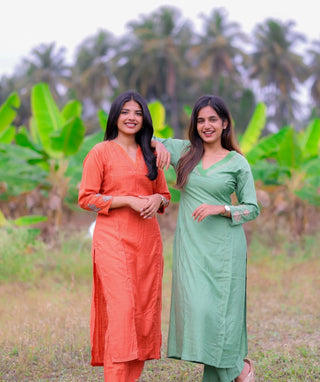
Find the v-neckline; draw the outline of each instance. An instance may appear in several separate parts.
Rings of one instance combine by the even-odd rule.
[[[121,149],[127,157],[132,163],[135,166],[139,165],[138,164],[139,155],[138,152],[140,152],[140,147],[138,144],[137,147],[135,158],[135,161],[120,144],[112,140],[111,142]]]
[[[221,165],[227,161],[231,155],[232,153],[233,155],[234,151],[230,151],[228,154],[218,161],[212,164],[212,165],[205,169],[204,170],[203,165],[202,158],[199,162],[198,167],[201,172],[206,173],[210,170]]]

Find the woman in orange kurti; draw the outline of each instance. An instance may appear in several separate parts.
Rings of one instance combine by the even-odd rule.
[[[93,289],[91,313],[91,340],[92,356],[91,365],[104,367],[105,382],[133,382],[138,380],[142,372],[145,360],[160,358],[161,336],[161,291],[163,267],[162,244],[159,226],[156,217],[156,212],[163,213],[170,200],[170,196],[163,172],[156,167],[156,157],[150,144],[153,133],[153,125],[146,101],[139,93],[128,91],[118,96],[111,106],[104,141],[94,146],[85,159],[79,194],[79,205],[83,208],[98,213],[93,239],[92,251],[93,263]]]

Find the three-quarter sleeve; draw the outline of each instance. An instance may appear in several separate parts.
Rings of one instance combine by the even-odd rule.
[[[83,209],[96,212],[100,214],[109,214],[109,210],[112,200],[112,196],[108,195],[104,195],[100,193],[101,186],[103,178],[103,173],[104,169],[103,165],[103,161],[101,157],[94,147],[87,155],[83,163],[83,169],[82,178],[79,191],[78,200],[79,206]]]
[[[167,184],[163,170],[158,170],[158,174],[157,178],[154,182],[154,186],[153,193],[157,193],[163,196],[164,200],[164,204],[162,205],[158,211],[159,214],[163,214],[167,206],[169,205],[171,198],[170,192],[169,192]]]
[[[154,136],[153,139],[163,144],[170,153],[171,155],[170,160],[170,164],[175,168],[180,158],[184,153],[185,149],[191,144],[188,140],[175,139],[171,138],[159,138]]]
[[[254,181],[249,163],[243,157],[243,166],[241,166],[237,175],[237,184],[235,192],[238,200],[239,204],[234,206],[230,206],[232,220],[231,225],[236,225],[241,224],[256,218],[260,212],[260,210],[257,201],[255,188]]]

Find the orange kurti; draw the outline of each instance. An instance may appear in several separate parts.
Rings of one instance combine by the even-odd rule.
[[[138,196],[159,193],[169,200],[170,196],[163,171],[158,171],[158,178],[152,182],[146,175],[147,170],[140,147],[138,148],[135,162],[129,157],[124,149],[113,141],[105,141],[95,145],[84,160],[82,179],[79,194],[79,205],[83,208],[98,213],[92,244],[93,270],[93,288],[91,314],[91,328],[92,366],[104,365],[105,347],[106,342],[113,362],[125,362],[137,359],[141,360],[160,358],[161,336],[161,291],[163,267],[162,244],[159,226],[156,217],[144,220],[139,213],[128,207],[109,209],[113,196]]]

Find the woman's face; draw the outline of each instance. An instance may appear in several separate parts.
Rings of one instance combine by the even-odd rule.
[[[141,107],[138,103],[133,100],[131,100],[125,103],[124,103],[119,115],[117,123],[118,131],[118,135],[134,135],[139,132],[143,125],[143,113]]]
[[[199,135],[204,143],[211,144],[221,143],[221,136],[223,131],[227,126],[227,121],[222,121],[222,120],[211,106],[206,106],[199,110],[197,121],[197,130]]]

